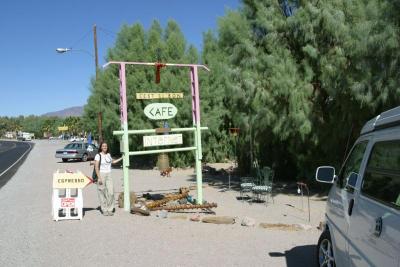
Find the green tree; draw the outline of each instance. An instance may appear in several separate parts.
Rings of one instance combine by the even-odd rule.
[[[315,167],[320,163],[332,162],[339,166],[347,146],[348,136],[353,141],[365,121],[381,111],[395,106],[398,101],[398,74],[396,70],[398,63],[398,17],[393,11],[399,5],[393,1],[321,1],[301,2],[295,14],[289,18],[285,16],[279,1],[267,1],[245,0],[241,9],[237,11],[230,11],[219,22],[218,38],[219,48],[228,62],[229,80],[227,84],[228,97],[225,101],[231,112],[231,122],[242,129],[239,150],[241,165],[244,169],[248,168],[253,157],[257,158],[262,164],[273,165],[281,177],[311,177]],[[249,153],[249,148],[254,147],[253,153]]]
[[[63,125],[68,126],[68,132],[73,135],[77,136],[82,134],[84,133],[84,129],[83,125],[82,120],[80,117],[70,116],[68,117],[66,117],[63,122]]]
[[[198,51],[192,46],[188,46],[184,37],[177,23],[173,21],[169,21],[164,31],[158,22],[154,21],[149,30],[145,31],[139,23],[131,26],[123,26],[117,38],[115,46],[108,51],[107,60],[136,61],[154,62],[158,60],[164,62],[198,63]],[[168,121],[170,127],[187,127],[192,126],[190,84],[188,77],[189,70],[171,67],[162,68],[160,84],[155,84],[155,71],[154,67],[134,66],[127,66],[126,72],[127,82],[128,124],[129,129],[149,129],[163,126],[163,122],[157,121],[151,121],[145,117],[143,110],[146,105],[154,101],[136,99],[136,92],[184,92],[184,99],[174,99],[168,100],[178,108],[178,113],[176,117]],[[111,143],[115,153],[119,148],[118,139],[112,135],[112,131],[120,128],[119,91],[119,74],[116,66],[111,66],[107,69],[100,72],[97,81],[92,82],[92,92],[85,107],[85,113],[84,120],[90,129],[96,129],[97,113],[100,106],[103,113],[103,134],[106,140]],[[192,163],[193,157],[192,153],[173,153],[169,156],[176,166],[184,166]],[[130,135],[130,143],[135,150],[142,149],[142,136]],[[191,134],[184,134],[184,144],[188,145],[193,143]],[[154,157],[145,157],[145,159],[154,161]]]

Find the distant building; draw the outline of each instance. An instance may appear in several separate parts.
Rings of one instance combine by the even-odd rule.
[[[11,139],[15,139],[17,134],[15,133],[17,132],[13,132],[7,131],[9,132],[6,132],[4,136],[6,137],[4,138]]]

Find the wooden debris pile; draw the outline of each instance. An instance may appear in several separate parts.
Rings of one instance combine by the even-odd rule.
[[[197,209],[203,210],[210,213],[215,213],[210,209],[218,207],[216,203],[209,203],[197,204],[189,194],[191,188],[181,187],[180,189],[172,193],[170,192],[164,194],[160,193],[156,193],[152,194],[148,193],[143,193],[141,197],[134,197],[134,204],[131,200],[131,213],[136,214],[148,216],[151,211],[170,211],[193,210]],[[123,198],[123,194],[119,199],[121,201]]]

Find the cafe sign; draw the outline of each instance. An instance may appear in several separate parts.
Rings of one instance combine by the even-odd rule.
[[[144,110],[144,114],[150,119],[153,120],[165,120],[170,119],[175,117],[177,113],[177,109],[173,104],[169,103],[154,103],[147,105]]]

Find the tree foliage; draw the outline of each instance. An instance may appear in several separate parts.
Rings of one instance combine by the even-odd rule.
[[[194,46],[188,44],[177,23],[169,20],[164,30],[156,20],[147,31],[139,23],[131,26],[126,25],[121,28],[114,47],[109,50],[107,56],[107,61],[129,61],[183,63],[198,63],[199,57],[197,50]],[[161,80],[159,84],[155,83],[155,69],[151,67],[128,65],[126,69],[128,113],[128,129],[151,129],[164,126],[162,121],[151,121],[144,115],[143,111],[146,105],[155,101],[136,99],[136,92],[184,92],[184,99],[161,100],[165,102],[171,102],[179,109],[176,117],[168,121],[169,127],[189,127],[193,125],[191,110],[191,98],[189,74],[189,69],[185,68],[167,67],[161,69]],[[92,83],[92,93],[85,108],[85,124],[90,125],[91,129],[96,129],[98,111],[103,113],[103,134],[105,139],[111,144],[115,153],[119,150],[119,139],[112,135],[112,131],[121,128],[120,122],[119,97],[119,73],[116,65],[109,68],[99,73],[97,80]],[[206,160],[223,160],[221,153],[213,148],[218,146],[218,139],[212,138],[205,134],[205,146],[204,150]],[[193,163],[193,155],[189,153],[173,153],[170,157],[175,166],[187,166]],[[218,108],[208,104],[213,96],[212,92],[203,92],[203,85],[201,84],[201,95],[203,107],[208,106],[207,110]],[[129,135],[132,150],[142,150],[142,136]],[[202,121],[207,127],[209,119],[218,130],[219,120],[211,115],[207,115]],[[193,146],[193,135],[187,132],[183,138],[185,146]],[[200,84],[207,75],[202,73]],[[215,116],[220,116],[214,110]],[[202,114],[207,114],[205,110]]]
[[[78,117],[71,116],[66,118],[52,117],[29,115],[30,116],[8,117],[0,117],[0,136],[2,136],[7,132],[27,132],[35,134],[35,138],[41,138],[45,136],[57,136],[61,134],[58,130],[58,126],[68,126],[69,130],[65,133],[72,135],[80,135],[90,131],[90,129],[84,126],[82,122],[82,118]]]
[[[279,178],[310,178],[317,165],[329,163],[339,166],[366,120],[385,110],[396,106],[399,101],[399,30],[398,1],[360,0],[316,0],[310,1],[282,0],[243,0],[239,10],[229,10],[218,20],[218,30],[204,33],[201,55],[185,39],[176,22],[170,21],[164,30],[156,20],[147,31],[139,24],[122,26],[114,47],[108,51],[107,60],[140,61],[154,61],[195,63],[200,61],[210,67],[211,73],[200,73],[202,112],[202,124],[210,127],[209,133],[203,136],[205,161],[221,161],[233,153],[233,140],[227,132],[230,127],[240,127],[237,154],[241,169],[246,172],[256,159],[260,165],[274,166]],[[162,70],[161,84],[154,84],[154,68],[128,66],[127,71],[129,129],[153,128],[161,126],[144,118],[143,109],[150,102],[135,100],[135,92],[176,91],[185,91],[185,101],[171,100],[178,108],[178,116],[170,122],[171,127],[191,125],[189,85],[187,70],[168,68]],[[97,81],[93,80],[92,92],[85,109],[85,124],[96,130],[98,112],[103,111],[105,135],[118,148],[118,140],[112,136],[112,131],[120,128],[119,115],[118,70],[114,65],[101,72]],[[192,159],[191,153],[173,154],[175,165],[189,164]],[[135,151],[141,148],[140,136],[130,136]],[[188,135],[185,142],[193,142]]]
[[[383,110],[394,107],[398,101],[398,56],[399,36],[398,18],[395,13],[397,2],[391,1],[301,1],[293,16],[286,17],[278,1],[266,0],[262,1],[244,0],[241,10],[228,12],[219,22],[218,36],[220,49],[224,52],[227,60],[227,70],[230,74],[228,89],[229,93],[229,106],[233,107],[231,119],[233,123],[243,129],[240,141],[239,155],[243,167],[249,166],[252,158],[257,158],[262,164],[274,165],[281,177],[311,177],[313,171],[318,164],[329,162],[339,165],[346,150],[349,136],[353,142],[364,122]],[[248,147],[254,147],[250,154]]]

